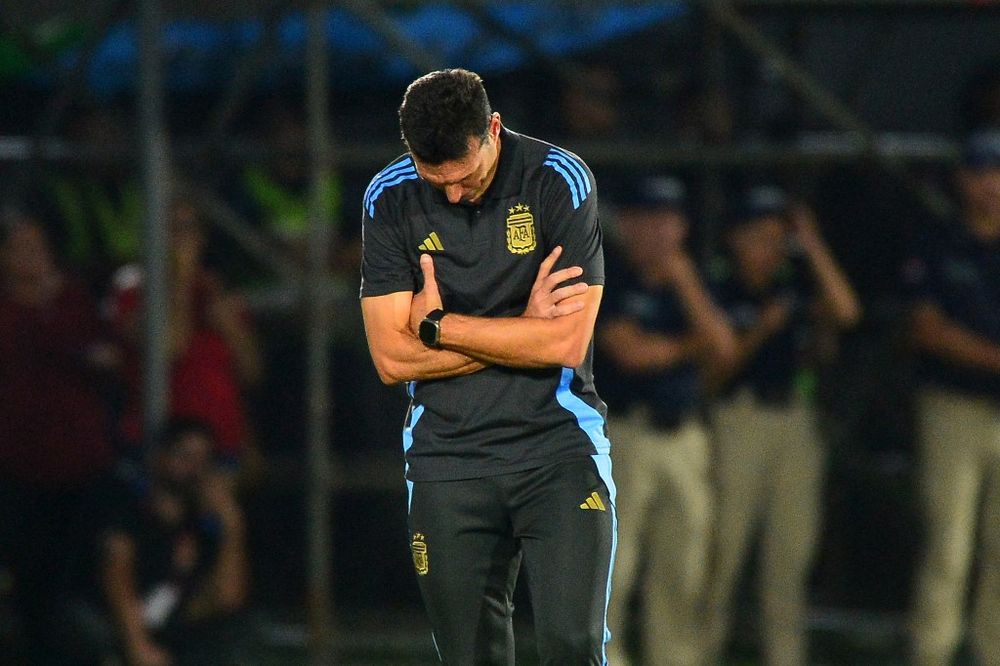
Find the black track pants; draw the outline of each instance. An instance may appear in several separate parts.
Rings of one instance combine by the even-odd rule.
[[[414,482],[411,489],[409,523],[415,570],[442,661],[452,666],[514,664],[512,622],[514,584],[522,561],[526,567],[541,664],[578,665],[605,665],[606,615],[616,524],[609,462],[606,455],[574,459],[501,476],[455,481]]]

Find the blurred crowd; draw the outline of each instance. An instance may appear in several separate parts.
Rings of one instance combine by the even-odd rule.
[[[744,169],[725,174],[721,225],[708,229],[700,173],[598,166],[608,278],[596,335],[598,391],[607,402],[618,492],[619,539],[609,615],[611,664],[715,664],[726,656],[744,578],[757,581],[753,615],[762,663],[780,666],[812,663],[807,632],[809,586],[822,536],[828,470],[840,427],[826,422],[830,385],[849,392],[841,374],[845,340],[881,313],[883,292],[894,294],[905,355],[915,363],[913,481],[922,531],[907,614],[906,651],[918,666],[947,665],[966,640],[979,664],[1000,662],[1000,82],[982,89],[959,166],[939,179],[958,203],[951,219],[913,225],[908,236],[879,248],[878,229],[833,222],[822,214],[849,177],[818,178],[807,191],[794,174]],[[167,424],[151,433],[143,421],[143,348],[142,189],[130,164],[112,159],[19,175],[20,191],[0,211],[0,597],[12,603],[15,631],[0,637],[0,650],[32,664],[123,663],[139,665],[249,663],[247,617],[256,581],[244,502],[267,480],[266,459],[296,433],[304,413],[283,361],[301,352],[300,301],[291,299],[277,318],[263,294],[280,281],[216,224],[220,205],[295,267],[306,265],[309,188],[303,117],[277,103],[261,108],[252,132],[266,143],[266,156],[208,178],[176,175],[170,180],[168,310],[164,315],[170,362]],[[335,317],[333,397],[346,424],[335,426],[351,455],[396,448],[405,396],[379,388],[365,352],[356,304],[348,300]],[[510,127],[551,141],[629,136],[628,91],[613,69],[597,65],[561,91],[555,115],[531,127],[512,109]],[[330,271],[353,291],[358,271],[358,184],[334,172],[326,186],[325,214],[334,229]],[[724,108],[692,89],[668,129],[676,136],[723,144],[737,129]],[[95,106],[75,116],[66,136],[91,146],[128,143],[128,118]],[[876,263],[856,269],[852,249]],[[398,477],[401,465],[381,471]]]

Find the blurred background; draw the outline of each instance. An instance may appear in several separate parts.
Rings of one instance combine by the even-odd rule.
[[[1000,124],[1000,7],[989,1],[737,0],[730,2],[413,2],[393,1],[196,3],[189,0],[95,0],[89,3],[7,0],[0,11],[0,201],[11,247],[23,226],[40,231],[18,265],[9,247],[6,268],[32,285],[72,285],[48,314],[24,323],[15,307],[0,311],[0,400],[8,410],[0,424],[3,529],[0,573],[0,663],[39,663],[32,653],[39,641],[57,650],[65,605],[105,604],[110,526],[121,526],[122,495],[171,483],[171,433],[206,424],[219,491],[191,490],[221,516],[241,514],[233,544],[224,519],[196,526],[207,567],[231,546],[246,566],[238,581],[242,663],[424,664],[436,661],[408,550],[400,430],[408,400],[402,387],[381,386],[369,359],[358,305],[361,197],[372,175],[403,150],[395,114],[407,82],[432,68],[463,67],[479,72],[507,128],[565,146],[585,159],[597,177],[606,236],[616,236],[615,184],[637,173],[669,175],[687,183],[692,255],[704,266],[721,250],[724,226],[746,182],[768,180],[811,206],[823,236],[859,297],[865,315],[815,366],[815,394],[827,459],[820,540],[808,590],[812,664],[905,663],[905,622],[922,535],[915,483],[915,374],[901,274],[920,235],[959,210],[953,178],[968,132]],[[736,618],[726,663],[759,664],[753,572],[737,593]],[[530,601],[521,593],[519,654],[532,664]]]

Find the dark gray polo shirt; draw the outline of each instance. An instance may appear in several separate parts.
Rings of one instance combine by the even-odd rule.
[[[400,156],[375,176],[366,191],[363,204],[362,298],[423,288],[418,256],[425,252],[433,256],[444,308],[448,312],[487,317],[514,317],[523,313],[540,263],[557,244],[565,249],[554,270],[578,264],[585,270],[580,280],[592,285],[604,285],[604,265],[594,176],[580,158],[556,146],[502,129],[499,163],[493,182],[478,205],[449,204],[444,194],[419,178],[409,155]],[[411,403],[404,425],[403,441],[409,481],[476,478],[529,469],[562,459],[609,452],[605,426],[606,408],[593,387],[592,346],[582,366],[575,368],[520,369],[496,365],[466,376],[409,383]]]

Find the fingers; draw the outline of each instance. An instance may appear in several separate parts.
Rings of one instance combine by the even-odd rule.
[[[554,290],[551,294],[550,299],[554,304],[558,304],[567,299],[572,297],[581,295],[587,292],[589,286],[585,283],[577,283],[572,285],[571,285]]]
[[[578,266],[574,266],[565,268],[549,275],[544,279],[550,289],[567,280],[581,276],[583,273],[583,269]]]
[[[420,259],[420,265],[424,279],[424,288],[426,289],[428,285],[433,285],[436,290],[436,286],[433,260],[429,254],[421,254]]]
[[[536,284],[540,282],[546,278],[560,255],[562,252],[562,246],[556,246],[550,253],[541,263],[539,267],[536,279]]]
[[[584,301],[579,299],[575,300],[563,301],[553,306],[552,315],[553,318],[572,314],[580,311],[584,309],[585,305]]]
[[[550,272],[563,251],[562,246],[556,246],[542,262],[539,267],[534,286],[535,290],[544,284],[549,290],[554,289],[556,285],[568,280],[581,276],[584,270],[578,266],[568,267],[552,273]]]
[[[436,282],[434,265],[432,257],[428,254],[422,254],[419,261],[424,280],[423,288],[420,293],[421,307],[426,307],[425,311],[420,313],[421,318],[429,311],[433,309],[442,307],[442,302],[438,286]]]
[[[585,303],[584,299],[576,298],[586,293],[588,289],[588,285],[584,283],[578,283],[555,290],[548,296],[551,303],[551,313],[548,315],[553,318],[572,314],[580,311],[584,309]]]

